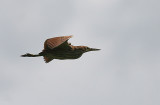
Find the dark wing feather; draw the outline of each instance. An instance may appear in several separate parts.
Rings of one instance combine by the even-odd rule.
[[[67,47],[65,48],[69,47],[69,45],[67,41],[73,36],[60,36],[62,37],[57,37],[51,38],[46,40],[44,44],[44,49],[53,49],[57,47]]]
[[[49,57],[45,56],[44,57],[44,61],[47,63],[53,60],[54,58]]]

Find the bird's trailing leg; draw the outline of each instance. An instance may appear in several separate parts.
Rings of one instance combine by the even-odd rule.
[[[20,56],[23,57],[33,57],[42,56],[38,54],[36,55],[28,53],[25,54]]]

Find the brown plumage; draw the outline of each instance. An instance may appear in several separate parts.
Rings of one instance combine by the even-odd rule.
[[[74,46],[69,43],[68,44],[68,40],[73,36],[60,36],[62,37],[57,37],[51,38],[46,40],[44,44],[44,48],[43,51],[38,54],[34,55],[35,54],[30,54],[28,53],[24,55],[21,56],[24,57],[32,57],[43,56],[46,63],[47,63],[54,59],[58,59],[62,60],[67,59],[76,59],[82,56],[83,53],[90,51],[96,51],[101,49],[90,48],[86,46]]]

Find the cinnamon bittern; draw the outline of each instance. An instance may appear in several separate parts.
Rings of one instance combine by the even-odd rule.
[[[34,57],[43,56],[46,63],[47,63],[54,59],[58,59],[62,60],[67,59],[76,59],[81,57],[83,53],[85,53],[91,51],[97,51],[101,49],[91,48],[90,48],[86,46],[74,46],[69,43],[68,44],[68,40],[73,36],[60,36],[62,37],[57,37],[51,38],[46,40],[44,44],[44,48],[43,51],[38,54],[32,54],[28,53],[21,56],[24,57]]]

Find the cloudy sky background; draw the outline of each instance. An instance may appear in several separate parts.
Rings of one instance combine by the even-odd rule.
[[[0,105],[160,105],[160,40],[160,11],[159,0],[89,0],[0,0],[0,59]],[[66,35],[71,35],[71,34],[75,36],[69,40],[73,45],[86,45],[90,47],[100,48],[102,50],[98,52],[90,52],[83,55],[80,59],[74,60],[54,60],[47,64],[45,64],[42,57],[36,58],[22,58],[19,56],[28,52],[36,54],[42,50],[44,41],[48,38]]]

